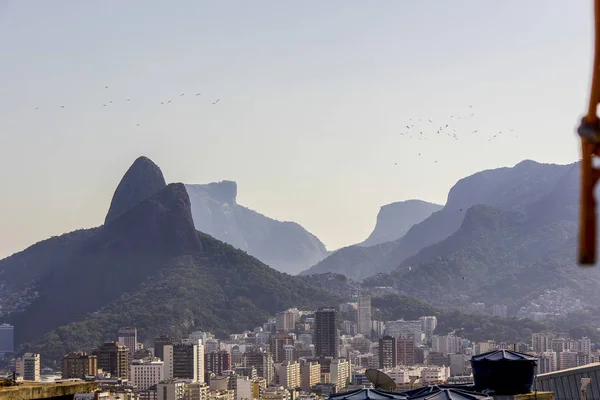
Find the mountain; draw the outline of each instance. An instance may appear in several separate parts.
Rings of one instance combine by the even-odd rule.
[[[320,261],[328,255],[326,248],[318,238],[307,231],[297,223],[277,221],[243,206],[237,204],[237,184],[229,180],[216,183],[185,185],[190,198],[194,222],[197,229],[244,251],[280,271],[295,274]]]
[[[38,243],[21,252],[0,261],[1,303],[12,305],[9,309],[2,308],[4,320],[15,325],[16,340],[23,350],[40,352],[46,360],[58,360],[67,352],[80,349],[89,351],[105,340],[113,339],[119,327],[136,325],[143,340],[160,333],[169,333],[180,337],[196,329],[209,330],[221,335],[252,328],[277,312],[293,306],[310,308],[339,303],[339,298],[296,277],[276,271],[253,257],[195,229],[189,197],[183,183],[168,184],[142,201],[131,201],[129,210],[121,209],[101,227],[73,232]],[[126,187],[137,193],[150,193],[151,189],[134,185]],[[114,197],[133,199],[133,194],[117,190]]]
[[[146,157],[142,156],[135,160],[123,177],[118,186],[114,194],[107,214],[105,219],[105,223],[110,222],[133,206],[167,186],[161,170],[156,164]]]
[[[306,276],[315,275],[320,276],[327,273],[340,274],[346,276],[350,279],[360,281],[373,275],[373,271],[379,269],[382,262],[392,250],[395,246],[395,242],[385,242],[377,245],[366,247],[354,245],[339,249],[323,260],[319,262],[310,268],[299,273],[299,276]]]
[[[555,189],[560,180],[570,181],[565,176],[569,171],[577,169],[575,164],[566,165],[544,164],[526,160],[514,166],[482,171],[460,180],[451,189],[444,207],[413,227],[402,237],[384,248],[380,245],[365,247],[360,251],[360,258],[356,254],[356,250],[352,247],[339,250],[303,273],[320,273],[331,272],[343,274],[354,280],[365,279],[364,275],[356,275],[356,271],[365,271],[364,260],[369,260],[368,276],[389,272],[400,265],[404,260],[417,254],[420,250],[446,239],[460,228],[467,210],[475,205],[488,205],[503,210],[517,210],[541,200],[552,201],[553,196],[561,195]]]
[[[412,226],[421,222],[435,212],[441,209],[442,205],[431,203],[420,200],[409,200],[405,201],[397,202],[382,206],[377,216],[377,221],[374,230],[366,240],[357,245],[366,247],[372,246],[382,243],[395,241],[405,235]]]
[[[374,276],[363,282],[366,287],[391,286],[401,293],[417,295],[421,298],[437,304],[467,304],[473,301],[480,301],[490,304],[506,304],[515,312],[521,310],[540,311],[560,314],[593,306],[600,301],[600,296],[595,289],[600,282],[600,272],[597,268],[581,269],[577,266],[575,254],[577,235],[577,184],[579,165],[573,164],[560,174],[541,196],[537,196],[529,203],[508,209],[485,205],[476,205],[469,208],[458,231],[442,241],[423,249],[413,256],[403,261],[400,266],[391,272]],[[558,304],[549,303],[542,299],[549,292],[567,295],[566,299]]]

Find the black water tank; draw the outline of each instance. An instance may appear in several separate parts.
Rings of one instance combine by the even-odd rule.
[[[471,362],[474,379],[474,386],[478,391],[491,390],[496,394],[501,395],[514,395],[528,393],[532,392],[535,373],[535,368],[537,364],[537,359],[530,355],[507,350],[497,350],[471,357]]]

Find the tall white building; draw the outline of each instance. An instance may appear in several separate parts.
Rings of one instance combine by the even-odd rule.
[[[186,344],[195,348],[194,352],[196,359],[196,369],[197,369],[195,381],[201,383],[205,383],[205,377],[204,370],[205,366],[204,357],[205,355],[204,346],[201,339],[182,339],[182,344]]]
[[[435,316],[423,316],[418,319],[421,321],[422,326],[422,330],[427,338],[431,338],[432,335],[437,326],[437,317]]]
[[[547,351],[538,356],[537,373],[540,374],[552,372],[556,371],[558,368],[558,360],[557,353],[553,351]]]
[[[371,297],[367,295],[358,295],[357,321],[358,332],[368,337],[372,336],[371,335],[372,325],[372,316]]]
[[[551,343],[553,338],[553,334],[543,333],[533,333],[532,336],[532,348],[534,352],[538,353],[542,353],[547,351],[551,349]]]
[[[130,366],[130,378],[131,384],[140,390],[146,390],[164,380],[164,361],[134,360]]]
[[[21,359],[15,361],[17,373],[21,375],[24,380],[31,381],[41,381],[40,368],[41,363],[40,360],[40,354],[34,353],[25,353]]]
[[[338,390],[346,388],[351,376],[351,370],[349,361],[345,359],[333,359],[330,365],[330,381],[332,384],[336,384]]]
[[[580,351],[585,354],[589,356],[592,352],[591,347],[591,339],[587,337],[582,337],[579,342],[580,342]]]
[[[287,361],[283,361],[285,362],[279,363],[275,366],[279,386],[280,385],[287,389],[294,389],[301,386],[300,365],[297,361],[293,362]]]
[[[434,335],[432,338],[432,351],[441,353],[450,354],[454,354],[461,353],[462,349],[462,338],[451,335],[447,335],[441,336]]]
[[[279,332],[287,332],[291,331],[295,329],[295,325],[299,318],[299,309],[293,308],[276,314],[276,330]]]
[[[164,345],[163,350],[163,380],[170,380],[174,378],[173,371],[173,354],[174,352],[173,345]]]

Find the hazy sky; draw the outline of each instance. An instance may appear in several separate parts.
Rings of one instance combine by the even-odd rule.
[[[160,166],[168,182],[204,183],[226,179],[238,181],[238,202],[274,218],[299,222],[332,249],[364,240],[373,228],[380,205],[415,197],[444,204],[448,190],[458,179],[479,170],[511,165],[525,159],[568,164],[579,157],[574,128],[586,107],[592,56],[592,1],[462,1],[384,0],[228,1],[54,1],[0,0],[0,177],[4,188],[0,197],[0,258],[50,236],[102,223],[116,185],[136,156],[147,155]],[[429,140],[412,140],[400,135],[409,118],[449,122],[450,115],[467,115],[471,104],[476,115],[455,125],[460,140],[439,136],[431,129],[423,133]],[[495,131],[514,132],[488,142]],[[173,100],[167,107],[159,102]]]

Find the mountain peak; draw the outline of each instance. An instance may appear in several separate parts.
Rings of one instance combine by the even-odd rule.
[[[187,254],[196,252],[201,250],[192,218],[190,200],[184,185],[180,183],[171,183],[165,187],[118,216],[106,225],[110,244],[116,244],[120,247],[128,250],[135,249],[148,253],[152,249],[160,247],[163,253],[178,254]]]
[[[405,235],[412,226],[421,222],[435,212],[441,209],[441,205],[431,203],[420,200],[412,199],[410,200],[402,201],[389,204],[382,206],[378,214],[375,228],[369,237],[363,242],[358,244],[361,246],[370,246],[386,242],[394,241]]]
[[[143,156],[137,158],[124,175],[116,189],[110,204],[109,210],[105,219],[105,224],[110,222],[140,202],[153,195],[158,192],[166,186],[166,182],[162,173],[159,167],[147,157]]]

